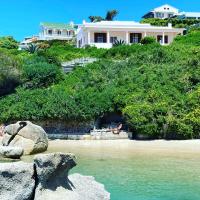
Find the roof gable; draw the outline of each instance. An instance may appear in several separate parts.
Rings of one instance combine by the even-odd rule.
[[[177,13],[180,11],[178,9],[168,4],[164,4],[166,5],[163,5],[154,9],[153,11],[158,12],[170,12]]]

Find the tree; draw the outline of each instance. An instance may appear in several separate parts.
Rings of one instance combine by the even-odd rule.
[[[90,21],[93,22],[98,22],[104,20],[101,16],[89,16]]]
[[[113,21],[116,16],[117,16],[119,12],[118,11],[114,9],[115,10],[111,10],[106,13],[106,17],[105,18],[100,16],[89,16],[90,21],[93,22],[108,21]]]
[[[117,16],[119,12],[116,10],[111,10],[107,12],[105,20],[108,21],[113,21],[116,16]]]

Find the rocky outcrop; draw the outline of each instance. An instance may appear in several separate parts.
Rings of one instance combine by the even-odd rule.
[[[93,177],[89,177],[75,174],[68,176],[68,171],[76,165],[76,164],[74,155],[70,154],[56,153],[49,154],[39,155],[35,156],[34,163],[30,164],[25,163],[21,162],[14,163],[0,164],[0,200],[30,200],[47,200],[51,199],[58,200],[110,200],[110,194],[105,190],[103,185],[95,181]]]
[[[4,158],[19,159],[20,159],[23,154],[24,150],[20,147],[14,147],[4,146],[0,146],[0,156],[4,157]]]
[[[17,122],[16,124],[12,124],[5,127],[4,136],[2,142],[3,145],[6,146],[16,147],[20,147],[24,149],[24,154],[33,154],[43,152],[47,150],[48,146],[48,138],[46,133],[43,128],[32,123],[28,121],[24,121],[26,122]]]
[[[31,199],[35,187],[35,183],[34,174],[33,164],[30,164],[22,162],[18,162],[16,163],[8,163],[0,164],[0,199],[3,200],[26,200]]]

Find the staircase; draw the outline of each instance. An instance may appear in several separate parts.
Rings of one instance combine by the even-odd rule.
[[[78,58],[80,59],[75,59],[71,61],[65,62],[62,63],[62,66],[65,73],[67,73],[71,72],[74,68],[78,66],[80,67],[84,67],[88,64],[95,62],[99,59],[95,58]]]

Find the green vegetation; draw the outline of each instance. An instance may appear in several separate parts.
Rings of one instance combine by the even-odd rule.
[[[175,18],[165,19],[149,18],[148,19],[144,19],[140,22],[143,23],[150,23],[151,25],[160,26],[166,26],[169,24],[167,23],[172,23],[172,26],[178,28],[187,28],[191,26],[191,25],[198,24],[200,23],[200,20],[194,19],[179,19]]]
[[[111,10],[106,13],[106,17],[105,18],[100,16],[89,16],[90,21],[92,22],[107,21],[113,21],[114,19],[119,13],[117,10]]]
[[[145,38],[142,45],[120,45],[108,50],[98,49],[89,47],[85,49],[76,49],[70,44],[58,42],[51,42],[47,44],[40,44],[42,47],[39,51],[32,54],[25,52],[18,53],[14,50],[0,49],[1,54],[4,59],[1,59],[1,64],[10,74],[4,75],[4,79],[0,78],[0,83],[5,86],[5,77],[10,77],[17,82],[8,93],[1,93],[0,106],[0,122],[8,122],[14,120],[70,120],[79,122],[94,120],[107,113],[114,112],[121,112],[126,119],[130,129],[135,133],[140,134],[144,134],[153,138],[178,138],[182,139],[195,138],[199,138],[200,125],[200,31],[191,31],[188,35],[177,37],[173,44],[169,46],[161,46],[151,38]],[[64,75],[60,66],[60,62],[81,57],[96,57],[100,60],[83,68],[78,67],[70,74]],[[11,65],[14,70],[10,70]]]
[[[0,48],[13,49],[17,49],[18,47],[18,42],[16,40],[15,41],[13,37],[9,36],[7,37],[0,37]]]

